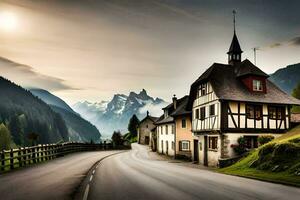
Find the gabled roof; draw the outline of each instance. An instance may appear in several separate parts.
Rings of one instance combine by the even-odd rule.
[[[235,31],[233,37],[228,53],[226,54],[233,53],[241,53],[244,51],[242,51],[238,40]]]
[[[254,75],[258,76],[269,77],[269,75],[268,75],[252,63],[247,59],[242,62],[236,65],[235,68],[235,72],[237,77],[240,77],[248,75]]]
[[[267,93],[256,93],[250,92],[242,82],[236,72],[241,71],[240,67],[246,67],[248,72],[254,73],[254,75],[265,73],[260,70],[248,60],[244,60],[241,64],[242,65],[234,66],[223,64],[215,63],[209,68],[191,85],[190,94],[190,98],[188,104],[188,109],[191,109],[193,102],[196,97],[199,85],[202,83],[209,81],[217,97],[222,100],[228,100],[250,102],[254,102],[275,104],[279,104],[300,105],[300,101],[289,95],[284,92],[280,89],[273,83],[267,79],[266,81]]]
[[[174,104],[172,103],[167,106],[168,107],[162,108],[165,110],[167,109],[169,114],[168,117],[165,118],[163,114],[158,120],[157,120],[155,124],[161,124],[170,123],[174,122],[174,117],[180,115],[184,115],[189,114],[192,112],[188,110],[186,110],[189,97],[188,95],[185,96],[177,100],[177,106],[175,110],[174,108]]]
[[[143,119],[141,120],[139,124],[143,123],[145,120],[149,119],[154,123],[160,118],[156,117],[155,117],[148,115]]]

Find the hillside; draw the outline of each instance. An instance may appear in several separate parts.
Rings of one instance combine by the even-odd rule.
[[[42,89],[30,89],[30,92],[48,104],[49,104],[52,109],[56,112],[60,114],[65,121],[68,129],[70,139],[73,141],[78,141],[89,142],[92,140],[95,142],[99,142],[100,140],[101,135],[97,128],[89,122],[81,117],[79,114],[72,110],[72,108],[66,103],[63,100],[47,91]]]
[[[159,98],[155,98],[155,99],[147,94],[146,90],[143,90],[138,93],[130,92],[129,95],[119,94],[114,95],[111,101],[101,101],[100,103],[80,102],[76,103],[72,108],[82,116],[97,126],[95,127],[101,128],[101,134],[110,137],[114,130],[119,130],[126,133],[129,120],[135,113],[140,120],[145,117],[147,110],[149,110],[150,114],[154,116],[161,116],[162,112],[161,108],[168,104],[163,100]]]
[[[34,133],[38,134],[37,143],[53,143],[58,142],[63,140],[67,140],[68,136],[68,131],[66,125],[64,121],[59,114],[55,113],[46,103],[32,95],[30,92],[2,77],[0,77],[0,122],[5,124],[10,130],[12,137],[13,141],[18,145],[30,145],[32,141],[29,141],[28,136],[30,133]]]
[[[43,101],[49,105],[53,105],[57,107],[59,107],[70,112],[76,113],[72,110],[72,109],[68,104],[58,97],[52,94],[46,90],[35,88],[30,88],[29,90],[33,95],[38,97],[43,100]]]
[[[270,181],[300,186],[300,126],[298,126],[293,129],[287,133],[264,145],[253,151],[247,156],[235,164],[229,167],[223,169],[217,170],[223,173],[254,178]]]
[[[300,63],[297,64],[289,65],[286,67],[278,70],[274,73],[270,75],[269,80],[271,80],[273,82],[288,94],[291,94],[292,91],[300,81]]]

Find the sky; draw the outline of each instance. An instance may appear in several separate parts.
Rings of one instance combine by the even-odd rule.
[[[233,34],[232,9],[236,9],[236,30],[243,52],[243,59],[247,58],[253,62],[253,47],[258,48],[257,55],[257,66],[267,73],[273,73],[278,69],[288,65],[300,62],[300,1],[292,1],[250,0],[246,1],[232,0],[81,0],[0,0],[0,69],[1,75],[25,87],[36,87],[46,89],[62,98],[71,105],[79,101],[85,101],[98,102],[111,99],[114,94],[119,93],[127,94],[131,91],[140,91],[144,87],[151,96],[162,98],[170,102],[174,93],[179,97],[189,93],[190,85],[209,67],[215,62],[227,63],[227,53]]]

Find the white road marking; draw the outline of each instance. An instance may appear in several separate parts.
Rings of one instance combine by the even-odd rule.
[[[89,191],[89,187],[90,187],[88,183],[87,186],[86,186],[83,198],[83,200],[87,200]]]
[[[93,175],[91,175],[90,178],[90,183],[92,181],[93,177]]]

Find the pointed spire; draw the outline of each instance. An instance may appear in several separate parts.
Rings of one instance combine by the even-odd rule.
[[[243,51],[241,49],[238,39],[236,35],[236,12],[237,11],[233,10],[233,23],[234,33],[232,41],[228,53],[227,51],[228,57],[228,63],[232,65],[241,61],[241,55]]]

